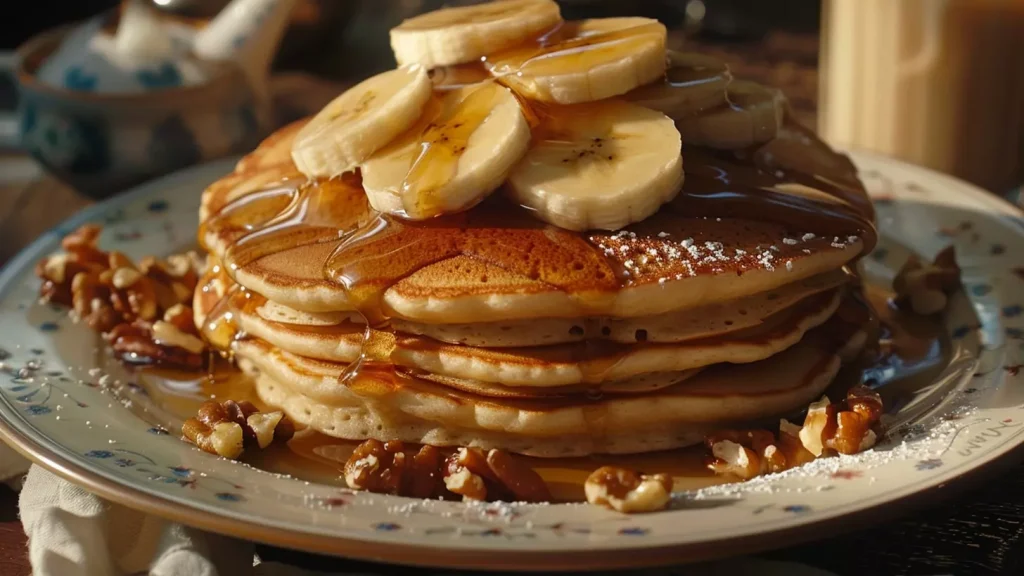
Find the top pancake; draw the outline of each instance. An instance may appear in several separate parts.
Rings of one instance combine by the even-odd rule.
[[[324,274],[328,260],[341,242],[340,232],[368,224],[379,232],[349,246],[341,270],[357,269],[361,281],[380,290],[382,311],[392,318],[428,323],[488,322],[531,318],[631,317],[664,313],[746,297],[841,267],[864,251],[865,242],[855,234],[834,236],[748,218],[687,216],[687,205],[673,206],[620,232],[573,233],[516,216],[495,195],[480,209],[431,225],[382,224],[368,206],[356,178],[305,183],[289,158],[290,142],[301,123],[283,128],[240,162],[235,172],[209,187],[203,195],[201,239],[212,254],[230,263],[237,283],[285,306],[309,312],[346,311],[355,307],[343,285]],[[272,237],[273,249],[253,250],[252,237]],[[279,190],[268,194],[260,192],[276,182]]]

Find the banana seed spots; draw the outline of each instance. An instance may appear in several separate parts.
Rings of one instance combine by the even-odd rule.
[[[407,212],[413,212],[427,216],[440,214],[451,208],[441,205],[445,195],[436,193],[456,176],[459,160],[467,148],[469,139],[485,120],[498,103],[503,89],[491,82],[468,92],[453,92],[446,96],[443,109],[435,120],[427,125],[420,138],[420,153],[413,162],[402,186],[402,198]]]
[[[564,164],[576,165],[585,161],[612,161],[616,158],[613,148],[613,142],[611,137],[593,137],[586,142],[582,148],[575,146],[569,149],[567,155],[560,160]]]

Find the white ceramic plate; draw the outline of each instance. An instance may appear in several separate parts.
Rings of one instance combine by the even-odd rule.
[[[159,409],[145,413],[118,402],[144,393],[130,381],[101,382],[99,340],[84,327],[72,324],[62,310],[36,304],[38,283],[31,270],[39,257],[58,249],[60,237],[88,220],[105,224],[102,246],[137,257],[183,249],[193,243],[200,189],[232,168],[234,160],[202,166],[164,178],[87,210],[37,240],[0,273],[0,430],[7,441],[47,468],[110,499],[206,529],[295,548],[384,561],[440,565],[542,569],[631,566],[692,560],[789,544],[875,521],[951,482],[1007,456],[1024,442],[1024,307],[1024,217],[1010,205],[954,179],[877,156],[856,153],[854,157],[877,203],[882,242],[864,264],[871,277],[890,277],[911,251],[930,257],[950,242],[956,245],[966,291],[952,298],[947,325],[956,353],[942,377],[922,388],[890,417],[896,433],[869,454],[822,460],[806,468],[732,487],[678,494],[670,511],[632,517],[584,505],[513,506],[426,502],[350,491],[275,475],[202,453],[159,426]]]

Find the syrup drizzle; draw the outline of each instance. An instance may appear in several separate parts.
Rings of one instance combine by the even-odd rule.
[[[426,218],[445,213],[442,190],[449,184],[456,174],[459,162],[469,143],[469,139],[485,120],[498,103],[503,88],[492,82],[485,82],[447,94],[443,99],[441,110],[428,124],[418,137],[420,150],[401,185],[403,191],[402,198],[406,213],[414,213]]]
[[[650,22],[615,30],[595,30],[585,21],[562,22],[553,29],[541,35],[534,41],[482,59],[485,67],[495,76],[508,82],[510,86],[521,86],[520,78],[541,76],[562,72],[566,69],[588,69],[642,50],[653,41],[663,44],[665,29],[660,23]]]

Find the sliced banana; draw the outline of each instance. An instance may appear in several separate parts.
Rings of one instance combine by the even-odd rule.
[[[530,129],[515,97],[508,89],[492,81],[446,92],[432,100],[420,121],[397,140],[361,165],[362,183],[372,208],[412,219],[424,219],[469,208],[477,203],[500,186],[513,166],[524,156],[530,144]]]
[[[626,94],[626,99],[637,104],[659,111],[674,119],[685,118],[709,110],[726,102],[726,89],[732,78],[727,65],[717,59],[697,53],[683,53],[669,50],[666,54],[667,67],[664,79],[640,87]]]
[[[666,28],[658,21],[646,18],[608,18],[569,22],[533,43],[485,58],[485,64],[493,75],[522,95],[533,100],[566,104],[595,101],[626,93],[633,89],[656,80],[664,75],[666,66],[665,52]]]
[[[300,171],[308,177],[333,177],[353,169],[412,125],[419,117],[432,92],[430,80],[424,67],[414,65],[403,67],[376,75],[351,88],[330,102],[299,131],[294,140],[291,151],[292,159]]]
[[[478,63],[442,67],[430,70],[429,74],[434,91],[444,91],[462,88],[491,79],[490,73]]]
[[[748,81],[733,81],[729,86],[727,92],[728,104],[691,117],[678,120],[679,129],[686,145],[699,145],[722,149],[737,149],[768,141],[775,137],[782,124],[784,113],[785,99],[781,91]]]
[[[485,55],[506,49],[533,38],[557,25],[561,20],[558,4],[551,0],[502,0],[482,4],[442,9],[420,15],[404,21],[390,32],[391,45],[397,62],[401,65],[415,63],[432,68],[476,61]]]
[[[542,133],[535,135],[534,143],[524,159],[514,168],[509,178],[511,196],[521,204],[534,210],[540,219],[563,228],[577,231],[591,229],[616,230],[650,216],[664,203],[672,199],[680,189],[683,178],[680,135],[673,121],[659,112],[626,102],[609,100],[590,104],[560,107],[544,118]]]

